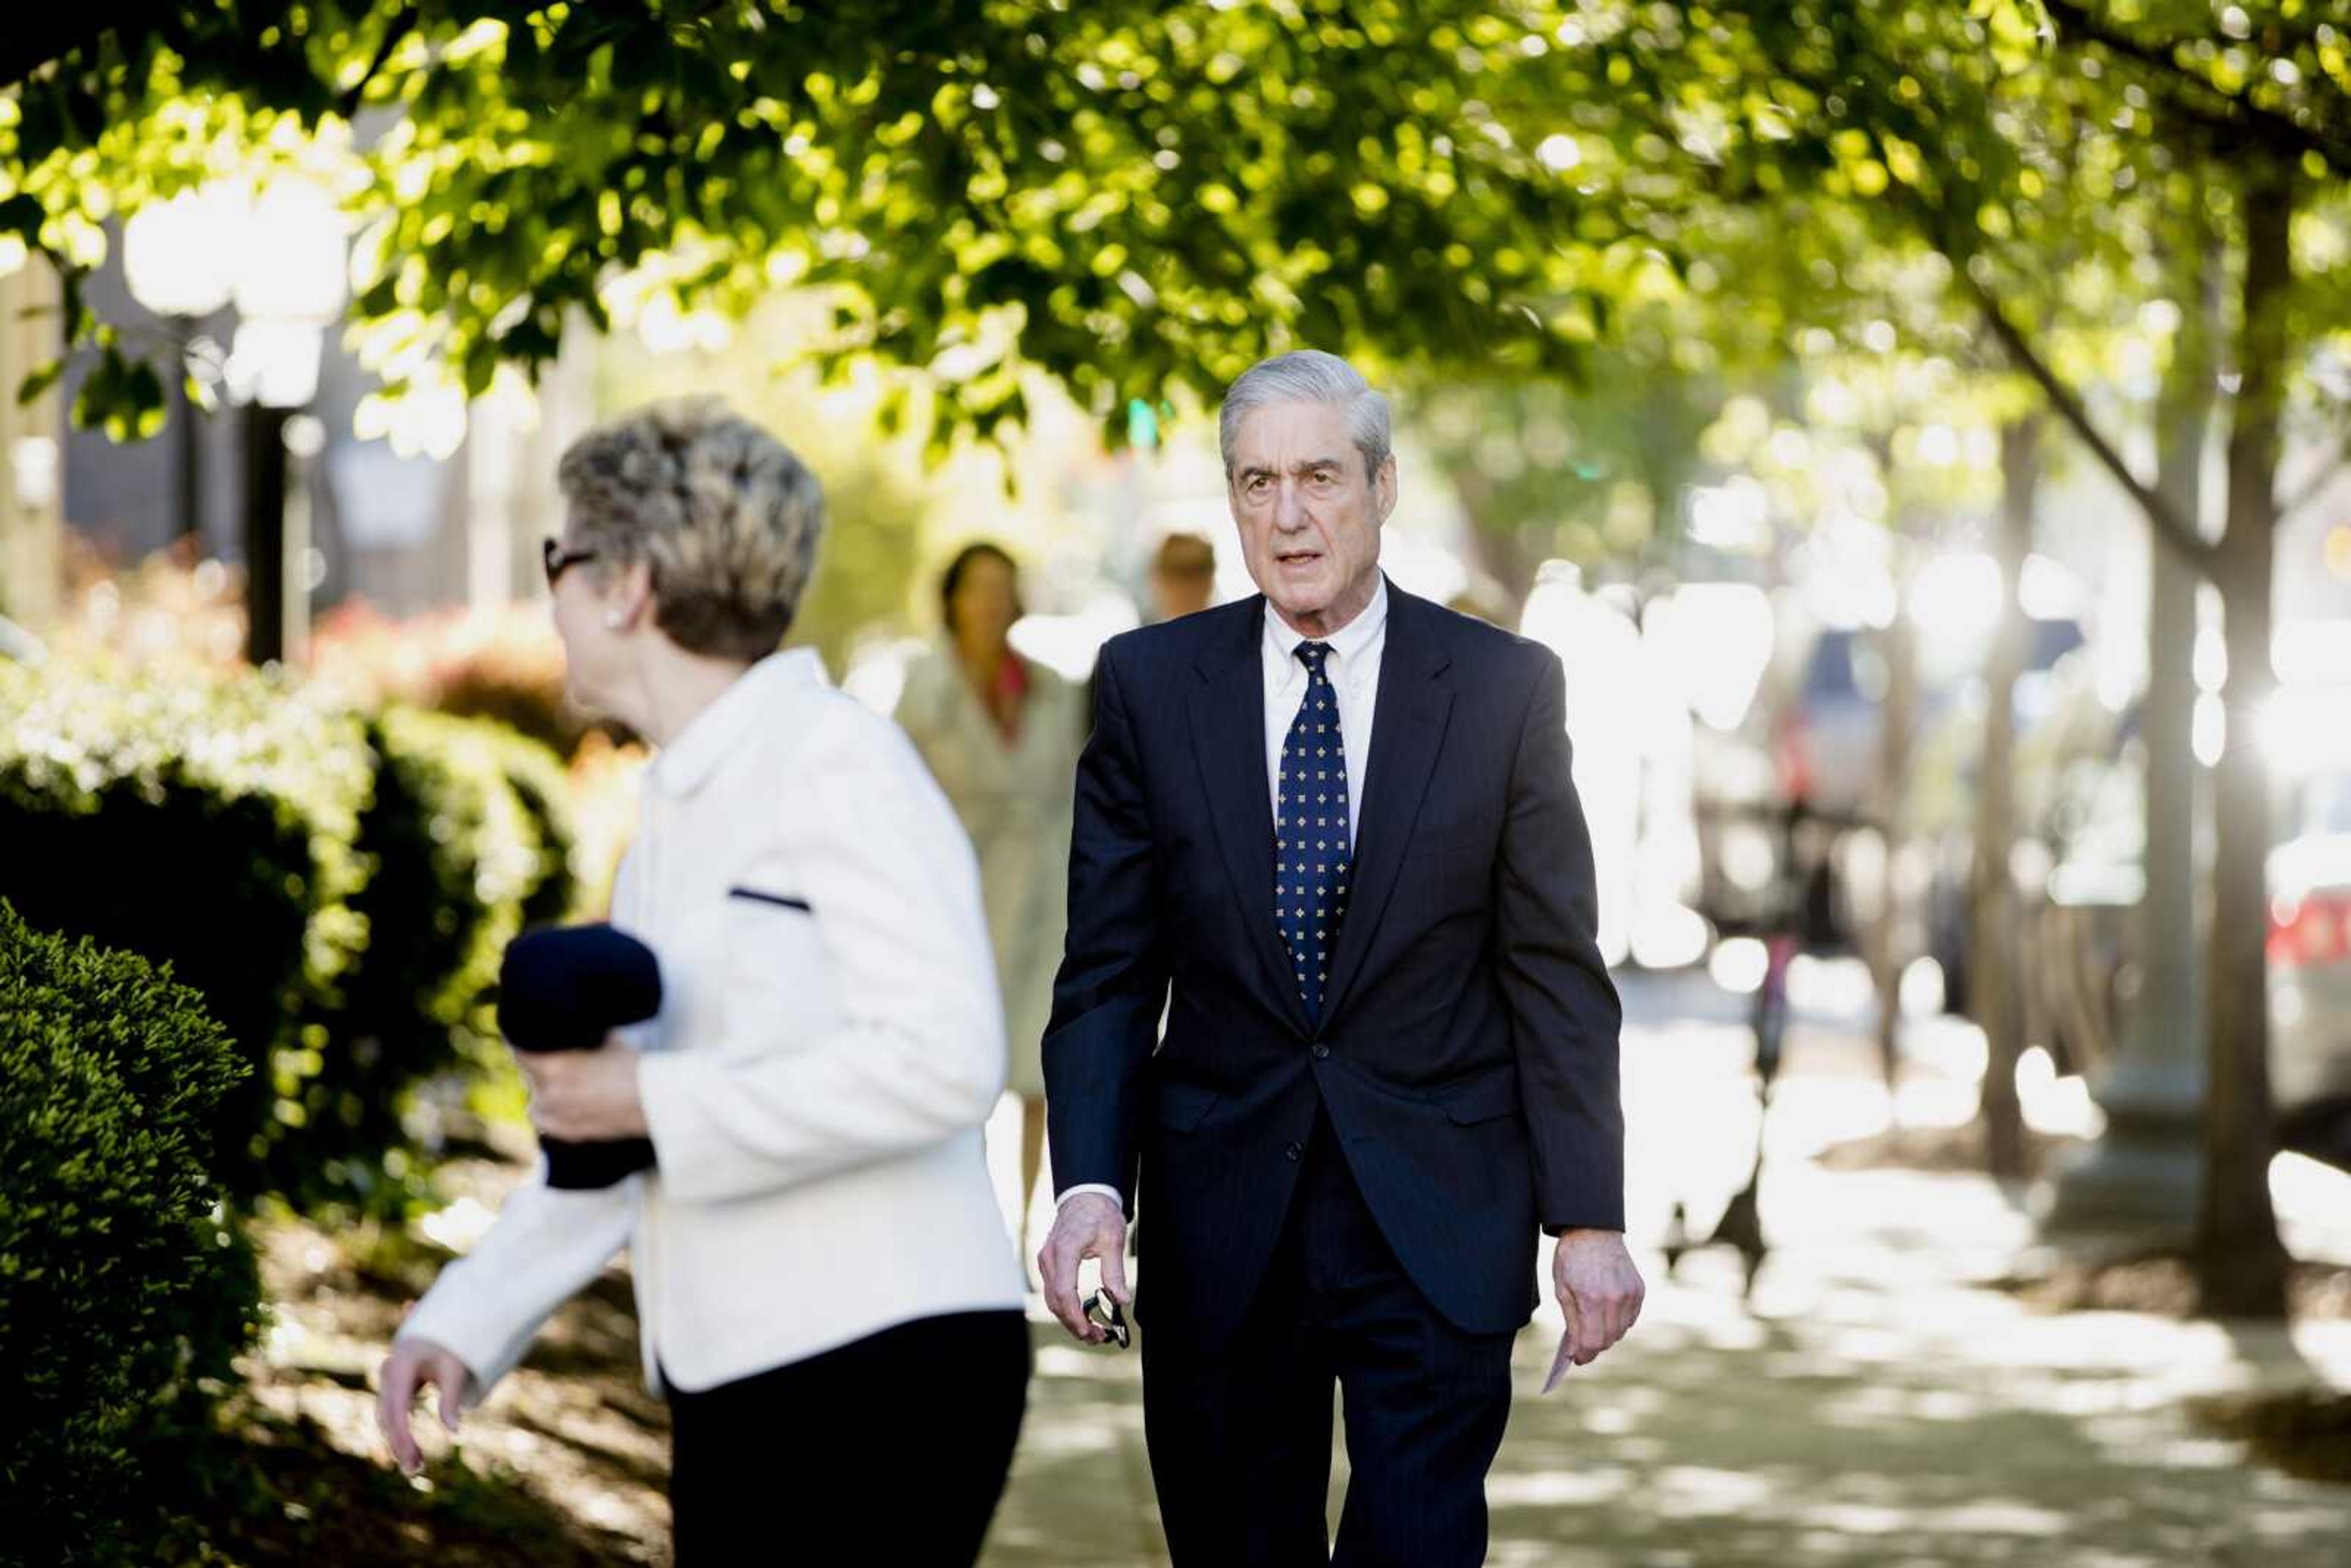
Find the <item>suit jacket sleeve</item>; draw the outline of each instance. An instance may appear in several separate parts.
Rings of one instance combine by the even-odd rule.
[[[639,1089],[665,1197],[709,1202],[774,1191],[966,1134],[982,1126],[1008,1077],[1003,1014],[970,843],[913,747],[893,724],[844,708],[823,720],[795,763],[811,786],[763,826],[766,841],[781,842],[819,921],[839,983],[841,1021],[816,1039],[781,1038],[758,1019],[730,1024],[727,1036],[697,1049],[649,1052],[639,1061]]]
[[[1092,1183],[1115,1188],[1132,1212],[1137,1124],[1146,1090],[1144,1072],[1167,997],[1168,977],[1158,923],[1159,899],[1141,764],[1113,645],[1106,647],[1097,673],[1094,726],[1077,768],[1069,881],[1067,937],[1041,1057],[1048,1092],[1049,1136],[1056,1191]]]
[[[1498,871],[1497,948],[1532,1150],[1539,1218],[1544,1228],[1624,1228],[1624,1131],[1619,1082],[1620,1000],[1596,945],[1596,882],[1589,831],[1571,775],[1571,744],[1565,727],[1563,672],[1555,655],[1544,652],[1528,707],[1513,768]]]

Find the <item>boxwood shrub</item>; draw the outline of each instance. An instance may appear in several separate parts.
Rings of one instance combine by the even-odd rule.
[[[143,955],[196,989],[252,1068],[220,1104],[222,1170],[241,1199],[266,1186],[304,1118],[305,1081],[323,1069],[325,1039],[302,1024],[351,972],[366,932],[351,905],[369,868],[355,845],[374,769],[361,721],[328,697],[261,676],[154,675],[75,669],[53,659],[36,671],[0,664],[0,893],[36,927],[71,933]]]
[[[252,1068],[194,992],[133,955],[37,931],[0,902],[0,1361],[9,1391],[0,1401],[0,1491],[8,1500],[0,1562],[48,1564],[152,1563],[173,1517],[193,1518],[222,1467],[209,1414],[257,1319],[259,1291],[251,1254],[230,1218],[214,1160],[221,1112]]]
[[[553,878],[548,864],[568,865],[569,841],[546,844],[553,807],[534,815],[508,777],[513,741],[487,724],[394,706],[368,721],[368,739],[376,768],[371,799],[359,820],[359,846],[371,872],[352,903],[366,925],[367,940],[356,967],[313,1018],[326,1058],[302,1086],[302,1166],[282,1172],[280,1186],[298,1201],[331,1197],[394,1204],[402,1199],[414,1162],[397,1156],[408,1145],[402,1114],[409,1088],[464,1062],[465,1035],[476,1027],[506,944],[522,928],[525,907]]]
[[[467,1063],[496,1062],[489,995],[503,946],[527,925],[567,918],[580,894],[564,768],[549,750],[496,724],[395,706],[367,716],[322,686],[298,687],[256,674],[161,678],[51,664],[37,672],[0,665],[0,898],[13,898],[32,923],[144,954],[197,988],[255,1069],[222,1105],[224,1169],[240,1203],[274,1191],[304,1208],[349,1200],[389,1213],[416,1193],[423,1174],[403,1117],[416,1084]]]

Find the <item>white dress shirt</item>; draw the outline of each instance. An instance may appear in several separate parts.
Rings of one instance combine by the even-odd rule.
[[[652,947],[663,969],[663,1009],[627,1037],[640,1049],[639,1088],[657,1166],[603,1190],[550,1189],[543,1162],[465,1256],[446,1267],[400,1331],[455,1351],[485,1393],[518,1361],[545,1316],[630,1247],[647,1386],[700,1391],[930,1315],[1021,1306],[1024,1285],[984,1161],[980,1130],[1006,1082],[1002,1015],[972,848],[949,807],[901,730],[831,687],[814,653],[797,650],[763,659],[689,723],[648,768],[638,834],[616,880],[612,924]]]
[[[1360,818],[1388,605],[1384,576],[1381,575],[1366,609],[1323,641],[1332,650],[1324,667],[1336,694],[1347,776],[1350,846],[1353,844]],[[1296,649],[1309,639],[1288,624],[1269,602],[1263,619],[1262,650],[1268,785],[1275,818],[1280,815],[1279,774],[1282,749],[1307,690],[1309,675],[1305,662],[1296,655]]]
[[[1388,608],[1384,573],[1378,576],[1373,598],[1363,612],[1322,641],[1332,650],[1324,665],[1337,697],[1347,782],[1349,844],[1353,844],[1360,821]],[[1268,785],[1274,818],[1280,816],[1280,780],[1281,752],[1307,690],[1310,673],[1294,651],[1309,639],[1287,623],[1269,601],[1264,611],[1261,645]],[[1077,1184],[1058,1194],[1057,1206],[1081,1193],[1094,1192],[1121,1204],[1123,1196],[1109,1185]]]

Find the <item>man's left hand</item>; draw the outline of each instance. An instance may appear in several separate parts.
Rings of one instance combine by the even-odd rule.
[[[1554,1257],[1554,1288],[1568,1326],[1542,1393],[1549,1394],[1571,1365],[1586,1365],[1624,1337],[1638,1317],[1646,1290],[1618,1230],[1571,1229],[1560,1235]]]
[[[570,1143],[645,1136],[647,1129],[638,1087],[638,1051],[617,1039],[611,1038],[596,1050],[515,1053],[530,1087],[529,1120],[541,1134]]]

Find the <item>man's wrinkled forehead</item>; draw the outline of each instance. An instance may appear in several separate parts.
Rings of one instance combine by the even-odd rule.
[[[1322,466],[1344,465],[1355,451],[1345,427],[1343,412],[1332,404],[1302,400],[1272,404],[1250,411],[1236,432],[1228,476],[1237,482],[1258,474],[1304,476]]]

